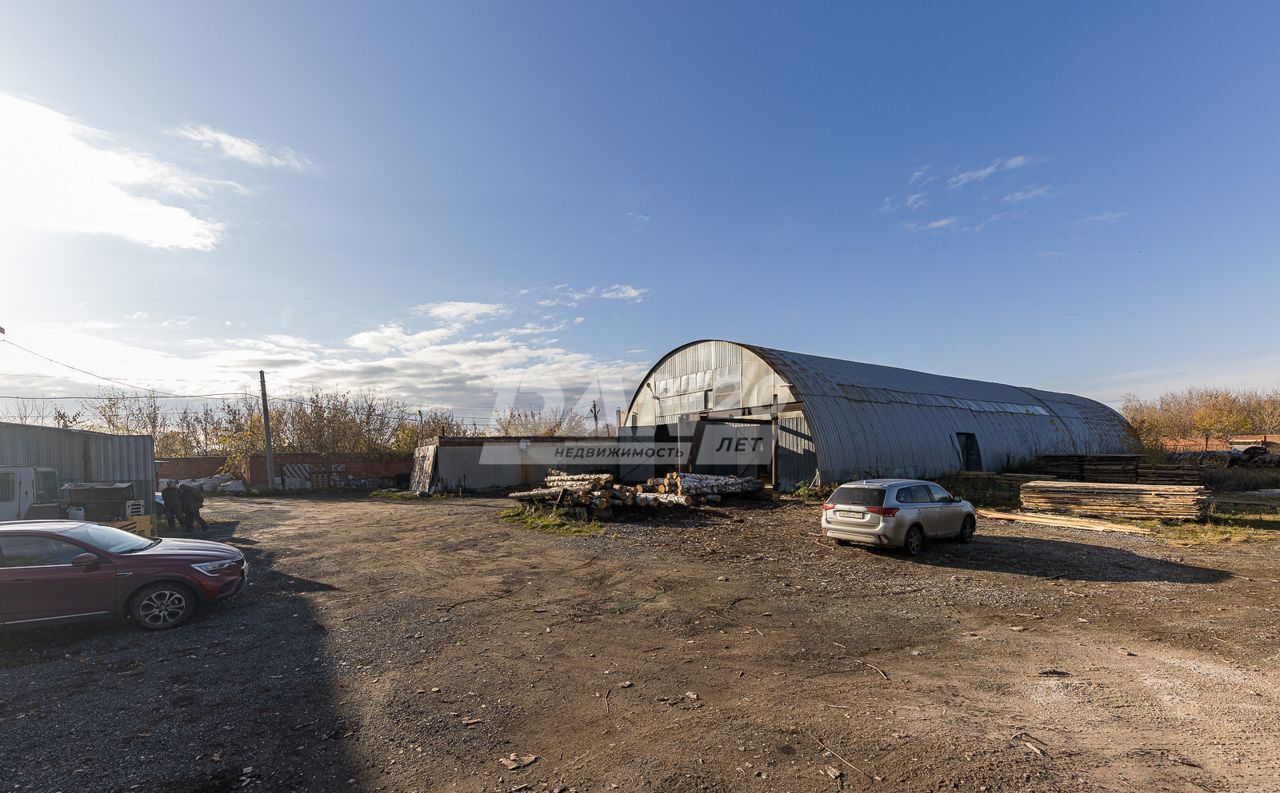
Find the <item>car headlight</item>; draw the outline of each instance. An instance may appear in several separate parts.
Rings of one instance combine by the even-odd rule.
[[[223,560],[192,564],[193,568],[207,575],[212,576],[236,564],[238,560],[232,559]]]

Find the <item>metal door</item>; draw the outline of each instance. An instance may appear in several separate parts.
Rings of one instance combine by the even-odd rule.
[[[72,566],[71,559],[87,551],[81,547],[55,538],[31,535],[7,535],[0,538],[0,606],[4,611],[3,621],[10,623],[109,613],[114,607],[116,569],[107,561],[85,567]]]
[[[965,513],[959,505],[952,500],[952,496],[945,489],[938,485],[932,483],[929,487],[931,500],[935,503],[933,507],[936,513],[937,533],[942,536],[953,536],[959,532]]]
[[[16,520],[20,518],[21,513],[19,509],[19,491],[17,469],[8,470],[0,470],[0,521],[9,520]]]

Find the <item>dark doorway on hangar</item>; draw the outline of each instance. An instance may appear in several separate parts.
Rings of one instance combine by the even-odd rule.
[[[983,471],[983,467],[980,448],[975,434],[971,433],[957,432],[956,436],[959,446],[961,457],[962,471]]]

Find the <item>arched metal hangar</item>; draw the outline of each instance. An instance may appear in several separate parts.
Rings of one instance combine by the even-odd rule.
[[[959,470],[1002,470],[1041,454],[1099,454],[1132,452],[1136,441],[1131,427],[1121,415],[1101,403],[1078,396],[809,355],[723,340],[702,340],[682,345],[661,358],[640,384],[623,419],[623,438],[653,433],[665,439],[700,437],[700,424],[768,424],[774,440],[769,470],[776,486],[786,490],[819,475],[822,482],[832,482],[871,477],[931,477]]]

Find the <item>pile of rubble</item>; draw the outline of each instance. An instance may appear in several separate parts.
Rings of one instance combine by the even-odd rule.
[[[605,517],[615,509],[632,508],[656,509],[663,506],[688,507],[719,502],[725,496],[739,495],[758,491],[763,487],[756,478],[683,473],[671,473],[662,478],[653,478],[642,484],[631,485],[616,483],[612,474],[606,473],[573,474],[552,470],[544,480],[544,487],[525,491],[511,493],[509,497],[527,508],[562,508],[585,512],[590,517]]]

